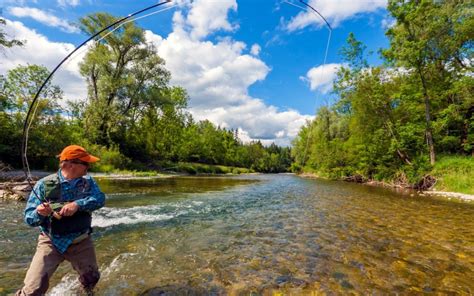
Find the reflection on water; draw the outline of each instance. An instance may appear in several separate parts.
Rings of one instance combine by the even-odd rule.
[[[101,186],[108,194],[106,207],[94,213],[94,221],[97,252],[102,274],[97,290],[98,295],[264,294],[278,291],[283,293],[302,294],[321,292],[341,294],[398,293],[474,294],[474,205],[402,195],[383,189],[345,183],[303,179],[290,175],[261,175],[226,178],[182,178],[142,180],[101,181]],[[23,204],[0,202],[2,226],[0,233],[0,293],[12,292],[20,286],[33,251],[36,231],[23,226],[20,214]],[[78,286],[70,267],[62,265],[53,279],[50,294],[59,296]]]

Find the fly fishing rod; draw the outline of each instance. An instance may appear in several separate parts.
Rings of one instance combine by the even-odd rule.
[[[37,102],[40,94],[50,80],[56,72],[72,55],[89,42],[104,32],[115,26],[117,26],[114,30],[125,23],[126,21],[135,16],[144,12],[168,3],[172,0],[166,0],[139,10],[119,19],[116,21],[101,29],[79,45],[64,58],[60,62],[50,73],[39,88],[29,106],[27,114],[24,121],[22,142],[21,149],[22,164],[26,179],[35,197],[45,206],[45,201],[42,200],[36,192],[32,183],[32,179],[29,165],[27,155],[29,130],[34,119],[34,115],[38,107]],[[55,211],[53,211],[53,216],[58,219],[62,217]]]

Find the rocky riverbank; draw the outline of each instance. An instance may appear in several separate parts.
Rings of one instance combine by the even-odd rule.
[[[397,189],[408,190],[412,190],[412,192],[416,192],[422,196],[426,195],[430,196],[443,197],[449,199],[456,199],[466,201],[474,202],[474,195],[470,194],[466,194],[457,192],[447,192],[443,191],[431,190],[417,191],[412,188],[407,188],[402,186],[398,184],[392,184],[384,182],[376,181],[368,181],[361,179],[345,180],[346,181],[359,183],[370,186],[384,187]],[[309,173],[303,173],[298,175],[305,178],[322,178],[315,174]]]

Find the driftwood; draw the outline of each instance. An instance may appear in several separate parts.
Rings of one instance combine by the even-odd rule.
[[[366,178],[359,174],[355,174],[357,175],[348,176],[343,179],[343,180],[348,182],[365,183],[367,181]]]
[[[433,188],[437,181],[436,178],[430,175],[425,175],[420,181],[415,184],[414,185],[414,189],[416,189],[420,191],[425,191],[429,190]]]
[[[358,174],[350,176],[344,177],[343,180],[349,182],[362,183],[366,183],[370,185],[374,185],[386,187],[402,188],[407,189],[414,189],[421,192],[431,190],[435,185],[437,181],[435,177],[428,175],[423,176],[421,180],[414,184],[409,182],[408,179],[404,173],[400,173],[395,179],[393,183],[388,183],[371,180],[367,180],[364,176]]]

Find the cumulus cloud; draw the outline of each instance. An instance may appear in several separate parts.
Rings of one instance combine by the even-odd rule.
[[[261,50],[261,49],[260,45],[256,44],[253,44],[251,48],[250,53],[255,56],[258,56]]]
[[[340,0],[336,1],[332,0],[310,0],[309,4],[320,12],[328,21],[332,27],[336,27],[344,20],[352,18],[358,14],[372,12],[385,8],[387,4],[387,0],[365,0],[361,1],[347,0]],[[286,25],[286,29],[291,32],[301,29],[313,24],[319,26],[324,25],[324,21],[316,14],[312,11],[301,11],[298,15],[292,18]]]
[[[241,140],[245,142],[258,139],[267,144],[274,142],[279,145],[287,146],[291,144],[291,140],[296,136],[301,126],[314,117],[307,115],[302,115],[294,110],[280,111],[274,106],[269,106],[257,99],[250,99],[238,106],[217,107],[209,109],[203,108],[192,108],[191,112],[196,119],[201,120],[207,119],[222,127],[229,128],[238,129]]]
[[[34,64],[42,65],[51,70],[70,52],[76,47],[69,43],[52,42],[42,35],[33,30],[29,29],[20,22],[6,19],[5,32],[13,38],[27,41],[23,47],[16,47],[4,50],[5,57],[0,62],[0,74],[3,74],[19,65]],[[83,59],[85,51],[74,56],[60,68],[54,77],[53,83],[59,85],[65,94],[65,99],[72,100],[85,99],[87,92],[86,83],[80,75],[78,63]]]
[[[45,25],[53,27],[57,27],[61,30],[65,32],[72,33],[79,33],[80,31],[78,28],[68,22],[53,15],[49,13],[36,8],[26,7],[10,7],[8,10],[9,13],[17,17],[29,17]]]
[[[237,10],[237,4],[236,0],[217,1],[199,0],[195,0],[190,3],[190,10],[184,22],[190,30],[190,37],[194,39],[201,39],[218,30],[232,31],[238,28],[238,26],[230,24],[227,18],[227,14],[228,10]]]
[[[332,88],[332,83],[336,77],[337,71],[344,65],[340,64],[333,63],[311,68],[307,73],[305,77],[300,77],[301,80],[306,81],[310,83],[310,90],[318,90],[324,93],[329,92]]]
[[[247,97],[247,87],[258,81],[264,79],[269,71],[268,67],[260,60],[248,55],[242,55],[242,51],[245,47],[244,43],[225,40],[218,43],[194,41],[188,36],[173,32],[157,46],[159,54],[165,59],[167,68],[172,72],[173,83],[184,86],[192,96],[190,106],[195,107],[203,106],[210,107],[241,104]]]
[[[147,40],[154,43],[160,56],[166,60],[166,66],[172,74],[172,84],[182,86],[187,90],[190,97],[190,111],[195,119],[200,120],[208,119],[215,124],[225,128],[238,129],[242,141],[259,140],[266,144],[274,142],[280,145],[289,145],[291,141],[296,135],[299,129],[311,116],[301,114],[294,110],[280,110],[276,107],[267,105],[258,98],[251,97],[248,93],[248,88],[256,82],[264,80],[271,69],[261,60],[257,56],[260,51],[260,45],[254,44],[250,50],[251,55],[243,53],[247,47],[245,43],[227,38],[222,38],[215,42],[208,41],[204,38],[218,29],[226,31],[231,29],[227,20],[227,11],[235,9],[234,1],[221,2],[220,17],[225,16],[218,22],[222,25],[212,27],[208,26],[209,22],[204,19],[215,17],[215,8],[208,4],[217,2],[195,1],[188,14],[181,11],[176,12],[173,17],[173,31],[166,38],[157,35],[150,31],[145,32]],[[191,21],[198,14],[204,18],[201,22]]]

